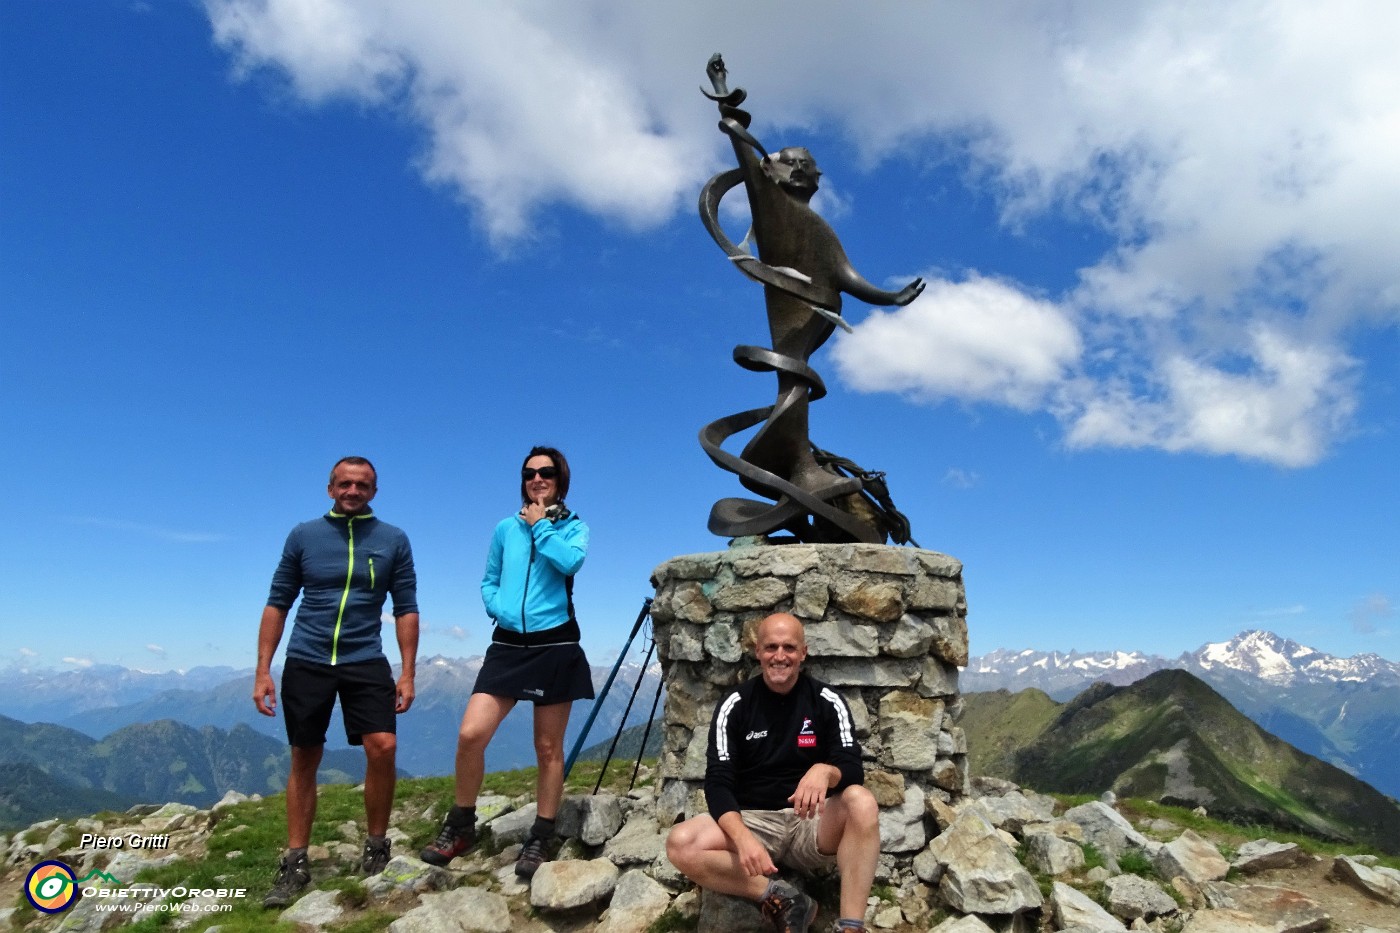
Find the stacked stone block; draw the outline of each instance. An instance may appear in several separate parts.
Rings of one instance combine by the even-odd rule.
[[[968,661],[966,603],[959,560],[922,549],[863,544],[763,544],[740,538],[728,551],[676,557],[655,568],[652,619],[667,692],[657,814],[663,825],[702,811],[708,726],[716,703],[726,689],[758,673],[752,650],[757,622],[772,612],[789,611],[805,622],[809,673],[837,688],[850,706],[865,761],[866,783],[881,805],[882,851],[898,858],[909,858],[926,844],[934,802],[954,803],[967,792],[966,738],[956,722],[961,712],[957,670]]]

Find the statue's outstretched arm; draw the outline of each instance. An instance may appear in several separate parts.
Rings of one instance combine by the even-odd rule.
[[[909,304],[923,292],[926,284],[921,277],[915,279],[898,291],[889,291],[878,287],[864,278],[847,260],[843,260],[837,270],[837,274],[840,290],[860,300],[873,305],[892,305],[903,306]]]
[[[756,163],[758,156],[753,155],[754,150],[761,156],[765,157],[769,154],[759,141],[752,134],[747,127],[731,114],[726,114],[719,124],[721,131],[730,136],[737,154],[741,161],[752,161]]]

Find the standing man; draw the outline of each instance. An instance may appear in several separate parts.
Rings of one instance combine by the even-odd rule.
[[[296,526],[288,536],[261,619],[253,700],[259,712],[271,717],[276,714],[277,693],[269,670],[292,604],[302,595],[288,644],[282,678],[282,708],[291,751],[291,765],[286,794],[288,848],[263,907],[287,907],[310,881],[307,853],[317,802],[316,776],[337,694],[349,743],[364,746],[367,761],[364,786],[367,832],[360,869],[366,874],[380,873],[389,859],[390,844],[386,836],[395,787],[396,717],[412,705],[419,624],[414,563],[408,537],[399,529],[378,520],[369,507],[378,489],[374,466],[364,457],[345,457],[333,466],[327,490],[335,506],[323,517]],[[381,645],[381,614],[388,595],[392,595],[402,670],[396,684]]]
[[[702,888],[753,900],[779,933],[806,933],[817,911],[814,900],[777,876],[776,861],[802,873],[836,866],[840,876],[840,916],[834,929],[843,933],[865,930],[863,920],[880,848],[877,802],[863,784],[863,771],[849,707],[834,689],[801,672],[807,651],[802,623],[790,614],[778,613],[761,620],[756,635],[755,652],[762,674],[730,691],[717,705],[710,727],[705,790],[709,812],[677,824],[668,836],[667,853],[674,866]]]

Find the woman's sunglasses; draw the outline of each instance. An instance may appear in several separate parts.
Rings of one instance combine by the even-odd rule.
[[[523,468],[521,472],[523,481],[529,481],[535,478],[536,474],[541,478],[547,480],[555,479],[558,475],[558,469],[552,466],[548,466],[537,469],[529,468]]]

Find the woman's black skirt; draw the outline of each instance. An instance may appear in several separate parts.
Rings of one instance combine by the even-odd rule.
[[[577,642],[534,645],[513,644],[501,639],[494,639],[487,651],[472,692],[518,700],[527,700],[539,705],[550,705],[595,697],[590,669],[584,650]]]

